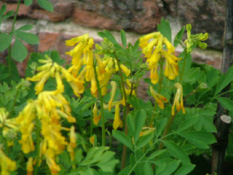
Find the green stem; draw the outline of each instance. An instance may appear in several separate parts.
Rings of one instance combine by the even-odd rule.
[[[185,66],[187,57],[187,53],[185,50],[185,54],[183,62],[182,68],[179,79],[179,83],[181,83],[183,78]]]
[[[124,113],[123,119],[124,131],[127,136],[128,132],[128,128],[126,120],[127,122],[127,116],[130,111],[130,104],[127,103],[127,97],[126,92],[124,86],[125,83],[122,71],[120,66],[120,62],[118,58],[117,57],[116,55],[117,64],[119,69],[119,73],[121,80],[121,85],[123,93],[123,97],[125,101],[126,105],[126,109]],[[122,157],[121,168],[122,170],[125,166],[126,158],[127,151],[127,148],[124,144],[123,148]]]
[[[162,58],[159,63],[160,67],[160,73],[159,82],[159,86],[158,93],[160,93],[162,89],[163,79],[163,69],[164,59]],[[150,126],[153,126],[153,123],[156,117],[156,110],[158,105],[156,103],[155,101],[155,103],[152,115],[150,122]]]
[[[176,113],[170,117],[170,118],[164,130],[162,137],[163,139],[161,140],[164,140],[167,135],[171,125],[173,121],[174,120],[177,113],[177,110]],[[158,148],[158,150],[161,150],[163,147],[163,142],[161,142]]]
[[[92,136],[93,132],[93,112],[91,114],[90,129],[90,136]],[[92,95],[92,101],[94,101],[94,97]],[[93,106],[91,107],[91,111],[93,111]]]
[[[102,146],[105,146],[105,140],[106,136],[105,129],[105,119],[104,114],[103,101],[103,97],[101,93],[101,90],[99,81],[97,75],[96,67],[96,63],[94,59],[93,60],[93,65],[95,78],[97,86],[97,90],[99,95],[100,105],[101,110],[100,108],[101,115],[102,127]]]
[[[11,57],[11,43],[8,48],[8,64],[9,74],[10,80],[12,76],[11,71],[12,67],[11,69],[11,60],[12,62]],[[12,34],[15,28],[16,18],[17,20],[17,15],[19,10],[20,2],[22,0],[18,0],[16,11],[14,16],[12,28],[10,34]]]
[[[40,158],[40,144],[41,140],[40,135],[40,127],[39,120],[40,119],[36,118],[36,145],[37,143],[36,148],[37,151],[36,156],[36,161],[37,159],[36,164],[34,170],[34,175],[37,175],[38,173],[39,164]]]
[[[14,101],[11,108],[8,118],[12,118],[13,113],[16,102],[17,98],[18,100],[18,94],[19,96],[20,89],[22,85],[23,84],[19,84],[19,86],[17,88],[16,94],[14,100]]]

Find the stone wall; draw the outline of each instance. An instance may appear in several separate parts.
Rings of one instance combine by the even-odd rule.
[[[64,44],[65,40],[75,36],[81,35],[88,32],[97,41],[101,41],[96,32],[103,30],[104,29],[112,30],[118,41],[120,37],[118,30],[123,29],[127,32],[128,40],[131,42],[135,42],[140,35],[154,31],[156,31],[156,27],[162,17],[170,20],[173,30],[173,38],[182,26],[188,23],[193,24],[193,33],[204,32],[208,32],[210,37],[208,41],[209,48],[205,51],[201,51],[197,50],[193,53],[193,57],[197,62],[210,64],[217,68],[220,68],[222,53],[222,41],[224,28],[225,8],[224,1],[216,0],[196,0],[192,1],[184,0],[65,0],[50,0],[54,6],[54,12],[52,13],[41,9],[35,1],[32,6],[28,7],[21,3],[16,27],[17,28],[25,24],[32,24],[36,27],[30,32],[36,33],[40,39],[40,44],[32,46],[27,45],[29,51],[37,51],[41,52],[54,49],[59,51],[62,57],[68,60],[69,59],[64,53],[69,49]],[[17,5],[17,0],[2,0],[0,3],[0,8],[5,2],[7,5],[7,10],[15,10]],[[12,23],[12,19],[2,23],[1,31],[10,31]],[[19,65],[22,76],[25,63]],[[7,53],[2,52],[0,55],[3,58]]]

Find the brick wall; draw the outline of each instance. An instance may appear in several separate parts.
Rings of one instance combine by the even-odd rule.
[[[170,20],[173,30],[173,36],[184,24],[189,23],[193,24],[193,33],[202,32],[209,32],[210,38],[208,42],[209,46],[209,50],[205,51],[196,50],[193,54],[193,58],[200,63],[207,63],[212,65],[217,68],[220,68],[221,59],[222,41],[224,26],[225,10],[224,1],[200,0],[191,1],[183,0],[103,0],[50,0],[54,6],[54,12],[52,13],[41,9],[35,1],[30,7],[26,7],[22,2],[19,9],[18,19],[16,24],[16,28],[26,24],[32,24],[35,26],[31,32],[36,33],[39,37],[40,41],[40,45],[26,45],[30,52],[42,52],[48,50],[58,50],[63,58],[70,60],[64,53],[69,49],[64,44],[65,40],[75,36],[81,35],[88,32],[97,41],[101,41],[96,32],[106,29],[113,31],[118,41],[120,37],[118,32],[121,28],[127,31],[128,39],[131,42],[135,42],[138,37],[142,34],[148,33],[156,30],[156,26],[160,21],[162,17],[164,17]],[[0,2],[0,8],[5,2],[7,5],[7,11],[16,10],[17,4],[17,0],[4,0]],[[12,23],[12,18],[2,24],[1,29],[3,31],[10,31]],[[23,75],[26,60],[23,64],[19,64],[18,66],[22,75]],[[0,53],[0,57],[4,58],[4,56],[8,54],[5,52]]]

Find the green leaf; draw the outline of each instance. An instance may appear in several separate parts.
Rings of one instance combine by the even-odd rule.
[[[98,32],[98,35],[104,39],[105,38],[106,38],[114,44],[118,45],[118,44],[115,38],[111,33],[112,32],[107,31],[109,30],[105,30],[102,32]]]
[[[24,32],[17,30],[16,32],[16,36],[22,40],[30,44],[38,44],[39,40],[38,36],[34,34],[30,33]]]
[[[150,134],[140,137],[136,145],[137,145],[138,150],[139,149],[143,147],[149,143],[152,139],[154,135],[154,133],[150,133]]]
[[[156,158],[157,157],[158,157],[168,151],[166,150],[168,149],[161,149],[163,150],[158,150],[151,154],[148,158],[148,159],[152,160]]]
[[[122,45],[125,47],[127,47],[127,42],[126,35],[124,30],[121,30],[120,34],[121,32],[121,37]]]
[[[105,151],[109,148],[106,147],[95,147],[91,148],[88,152],[87,155],[84,160],[80,163],[81,166],[85,166],[93,164],[100,161],[104,152]]]
[[[3,19],[6,19],[10,17],[14,14],[14,11],[12,10],[8,12],[4,15]]]
[[[158,120],[156,123],[156,137],[159,137],[162,133],[165,127],[167,122],[167,118],[165,118]]]
[[[52,60],[60,65],[61,65],[65,64],[66,60],[60,57],[59,53],[57,52],[59,51],[51,51],[51,55],[50,53],[51,57]]]
[[[158,31],[162,33],[164,37],[165,36],[171,43],[171,28],[168,20],[165,20],[163,17],[161,20],[161,24],[158,24],[157,27]]]
[[[171,155],[180,160],[182,160],[180,161],[184,164],[191,164],[190,160],[186,152],[180,147],[176,145],[173,141],[164,140],[162,141],[167,148]]]
[[[15,60],[19,62],[23,62],[26,57],[27,57],[28,53],[27,49],[26,48],[23,43],[16,38],[15,41],[14,45],[12,49],[12,56]]]
[[[143,126],[145,122],[146,116],[146,112],[142,109],[140,110],[136,113],[135,120],[135,130],[134,139],[135,143],[137,141]]]
[[[1,35],[0,33],[0,52],[4,50],[9,47],[9,46],[11,43],[12,39],[12,35],[7,35],[6,33],[2,33]]]
[[[6,4],[3,4],[0,10],[0,19],[6,11]]]
[[[180,164],[180,161],[174,160],[175,159],[166,158],[164,159],[160,159],[154,163],[157,165],[158,169],[156,171],[156,175],[170,175],[177,169]],[[165,168],[164,166],[165,163]]]
[[[32,4],[33,0],[24,0],[24,4],[27,6],[30,6]]]
[[[179,31],[175,37],[174,42],[174,46],[177,47],[177,46],[181,41],[185,30],[185,26],[183,26],[180,31]]]
[[[53,12],[54,10],[52,3],[46,0],[37,0],[37,2],[39,5],[39,6],[48,11]]]
[[[129,136],[128,136],[122,132],[121,131],[113,130],[112,133],[113,137],[114,137],[118,140],[123,144],[132,150],[133,150],[133,145],[131,140]]]
[[[134,119],[132,115],[130,114],[128,114],[127,119],[127,124],[129,131],[129,135],[130,133],[132,137],[135,133],[135,128]]]
[[[182,131],[187,129],[194,125],[198,120],[198,117],[194,116],[188,116],[186,120],[183,122],[181,124],[176,131]]]
[[[219,101],[219,102],[226,110],[233,111],[233,101],[228,98],[224,97],[220,97],[216,99]]]
[[[195,167],[195,165],[191,164],[187,165],[183,165],[176,171],[174,175],[186,175],[190,173]]]
[[[213,134],[206,132],[200,131],[196,131],[198,132],[184,132],[176,133],[179,135],[183,137],[189,141],[191,143],[199,148],[204,149],[208,149],[210,144],[212,144],[216,142],[216,140]]]
[[[23,26],[17,29],[17,30],[21,31],[25,31],[30,30],[33,28],[33,25],[32,25],[27,24]]]
[[[153,175],[153,171],[152,164],[147,162],[144,164],[143,171],[144,169],[144,175]]]
[[[227,73],[221,76],[219,80],[216,88],[215,95],[222,91],[229,83],[231,83],[232,80],[233,82],[233,66],[231,66],[227,72]]]

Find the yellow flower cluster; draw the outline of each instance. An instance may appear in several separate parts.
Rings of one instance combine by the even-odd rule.
[[[116,59],[109,56],[106,57],[102,59],[98,54],[94,54],[93,50],[94,42],[93,38],[90,38],[88,34],[84,34],[84,35],[77,37],[71,39],[66,41],[66,45],[69,46],[75,46],[72,50],[66,53],[72,57],[72,65],[68,70],[75,78],[76,76],[78,80],[84,83],[85,81],[90,82],[91,82],[91,91],[92,95],[96,97],[98,96],[97,89],[97,83],[95,77],[94,71],[94,65],[96,68],[97,76],[100,85],[101,91],[101,95],[105,95],[107,92],[107,85],[113,73],[114,73],[120,69],[117,65]],[[127,75],[125,76],[129,76],[130,72],[130,71],[126,66],[122,65],[120,65],[122,71]],[[95,66],[94,63],[94,56],[96,60]]]
[[[208,33],[201,33],[193,35],[191,35],[191,31],[192,27],[191,24],[187,24],[186,26],[187,34],[187,38],[184,42],[186,46],[186,50],[188,53],[192,52],[193,48],[195,48],[197,46],[201,48],[201,49],[205,49],[207,46],[207,44],[203,42],[201,42],[207,40],[209,36]]]
[[[74,128],[70,128],[72,129],[62,127],[61,122],[61,118],[65,118],[68,122],[72,123],[77,122],[75,118],[71,116],[71,110],[66,99],[59,93],[55,91],[44,91],[39,94],[37,99],[33,101],[28,101],[28,103],[18,116],[15,121],[18,126],[21,133],[21,139],[19,142],[22,146],[22,150],[25,154],[35,150],[34,142],[32,136],[34,130],[40,130],[40,134],[42,137],[40,144],[40,156],[44,156],[49,167],[53,175],[60,171],[60,167],[56,164],[55,159],[56,155],[60,154],[66,147],[68,144],[68,150],[70,150],[72,159],[74,154],[71,148],[75,147],[74,139],[70,140],[73,142],[69,145],[65,138],[61,133],[62,130],[68,130],[72,131],[72,138],[73,136]]]
[[[11,160],[11,159],[7,157],[1,149],[0,150],[0,174],[3,175],[10,175],[10,172],[12,172],[16,170],[16,162]]]
[[[39,130],[40,134],[36,136],[40,138],[40,157],[45,157],[48,166],[52,174],[57,174],[60,170],[59,166],[55,160],[57,155],[64,151],[66,147],[70,155],[72,161],[74,158],[74,149],[76,146],[76,140],[75,129],[73,126],[70,128],[66,128],[62,127],[61,119],[66,119],[70,123],[75,123],[76,119],[71,115],[71,110],[68,101],[64,98],[62,94],[64,91],[64,86],[62,80],[64,77],[71,86],[73,90],[75,95],[80,96],[84,89],[83,83],[78,80],[65,69],[61,66],[53,62],[47,55],[45,60],[39,60],[43,65],[37,68],[38,74],[37,74],[27,80],[33,81],[37,81],[35,88],[36,93],[38,96],[36,100],[29,100],[27,104],[24,108],[15,119],[15,123],[18,127],[21,134],[21,139],[19,142],[22,146],[21,148],[23,152],[27,154],[35,150],[34,140],[32,136],[35,131],[37,134]],[[45,82],[51,77],[56,79],[57,88],[52,91],[43,91]],[[27,164],[27,170],[28,174],[32,174],[33,170],[33,164],[40,160],[35,159],[34,162],[32,157],[30,157]],[[66,139],[61,133],[61,130],[70,131],[70,144]]]
[[[141,44],[139,44],[142,49],[142,51],[147,59],[146,62],[148,63],[148,67],[151,71],[150,74],[150,78],[152,83],[155,84],[158,82],[159,78],[157,71],[159,63],[159,61],[165,59],[165,68],[164,75],[170,79],[170,80],[174,80],[177,75],[178,77],[178,70],[179,70],[177,61],[181,60],[175,56],[175,48],[166,37],[165,37],[159,32],[153,32],[155,33],[148,34],[144,36],[139,39],[140,43]],[[165,47],[166,45],[166,50],[164,49]]]
[[[6,138],[8,146],[12,146],[14,142],[14,140],[17,136],[18,127],[16,126],[14,118],[8,119],[7,118],[9,114],[9,112],[7,112],[5,108],[0,108],[0,128],[2,128],[2,133],[5,138]]]
[[[36,75],[30,78],[27,78],[28,80],[33,81],[38,81],[36,84],[35,88],[36,94],[38,94],[42,91],[47,80],[51,77],[56,79],[57,86],[56,93],[63,93],[64,91],[64,87],[62,82],[62,78],[65,78],[70,85],[73,90],[74,94],[79,97],[82,92],[83,94],[84,89],[83,82],[80,80],[71,75],[66,69],[56,63],[52,61],[52,59],[45,55],[46,59],[42,59],[38,61],[43,64],[43,65],[37,68],[37,71],[40,71]]]

